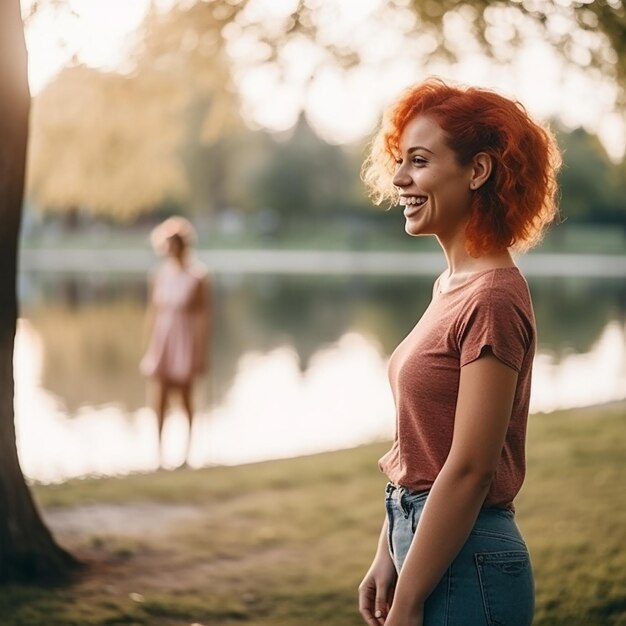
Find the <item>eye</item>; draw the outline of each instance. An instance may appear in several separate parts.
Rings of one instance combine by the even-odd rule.
[[[417,166],[420,167],[427,165],[428,161],[424,158],[420,156],[414,156],[412,159],[412,163]]]
[[[393,159],[396,161],[394,162],[398,165],[400,165],[404,162],[403,161],[401,158],[397,157]]]

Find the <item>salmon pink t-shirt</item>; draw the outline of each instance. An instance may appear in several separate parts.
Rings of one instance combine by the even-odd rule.
[[[513,509],[513,501],[523,482],[525,473],[525,441],[531,383],[531,372],[536,343],[536,330],[532,305],[527,282],[515,266],[476,272],[464,283],[446,292],[439,291],[439,279],[435,284],[432,301],[415,327],[396,349],[390,358],[388,372],[396,407],[396,435],[391,450],[379,460],[379,467],[393,483],[418,491],[429,490],[446,460],[451,446],[461,367],[477,359],[486,346],[501,361],[519,373],[512,410],[503,448],[485,505]]]

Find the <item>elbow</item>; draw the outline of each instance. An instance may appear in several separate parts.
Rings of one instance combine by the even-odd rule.
[[[495,474],[495,470],[486,470],[481,473],[477,473],[474,478],[477,488],[483,489],[488,492],[493,482]]]
[[[459,463],[451,465],[450,470],[453,478],[467,485],[474,490],[479,491],[488,491],[493,481],[495,474],[495,468],[487,467],[481,464],[467,463]]]

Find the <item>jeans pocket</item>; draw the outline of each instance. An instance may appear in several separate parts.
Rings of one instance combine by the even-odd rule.
[[[515,550],[513,551],[481,553],[475,554],[475,561],[478,573],[486,619],[489,626],[531,626],[534,610],[534,584],[531,563],[527,550]]]

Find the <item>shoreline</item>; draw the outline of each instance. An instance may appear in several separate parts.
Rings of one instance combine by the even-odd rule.
[[[41,481],[25,475],[26,481],[30,488],[45,489],[49,487],[60,488],[69,483],[84,481],[121,480],[153,475],[162,471],[175,474],[182,469],[186,471],[199,472],[210,470],[225,470],[229,469],[247,471],[248,468],[259,467],[270,464],[314,459],[323,455],[341,454],[369,446],[388,446],[393,440],[381,437],[352,446],[334,448],[301,454],[274,457],[238,463],[218,463],[180,468],[158,468],[151,470],[133,470],[125,472],[106,474],[88,473],[56,481]],[[536,418],[545,419],[560,419],[564,413],[574,416],[587,414],[592,415],[599,412],[604,414],[619,413],[626,419],[626,398],[597,404],[556,410],[549,412],[537,412],[529,414],[529,423],[534,422]]]
[[[394,275],[435,276],[445,269],[445,260],[441,252],[404,252],[325,250],[277,250],[259,249],[237,250],[213,250],[199,249],[196,257],[205,264],[212,273],[227,274]],[[87,249],[25,248],[19,252],[19,272],[82,273],[88,272],[107,273],[145,273],[155,266],[157,260],[149,249]],[[521,269],[528,277],[582,277],[626,278],[626,255],[598,254],[544,253],[536,252],[514,258]]]

